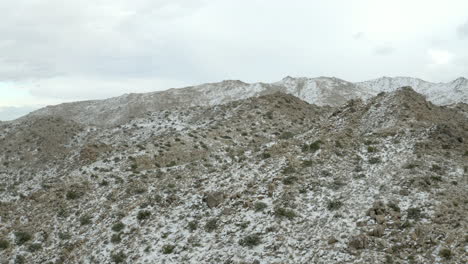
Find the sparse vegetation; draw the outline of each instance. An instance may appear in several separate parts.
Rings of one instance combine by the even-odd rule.
[[[268,205],[266,203],[262,202],[256,202],[254,205],[255,211],[262,211],[268,207]]]
[[[22,245],[27,242],[33,238],[31,234],[29,232],[23,231],[18,231],[14,233],[15,237],[15,241],[16,245]]]
[[[188,229],[193,232],[194,231],[198,228],[198,221],[194,220],[192,222],[191,220],[188,224]]]
[[[369,159],[369,164],[376,164],[381,163],[381,159],[378,157],[373,157]]]
[[[421,214],[421,210],[420,208],[416,208],[412,207],[414,208],[409,208],[407,211],[407,217],[410,219],[418,220],[420,219],[422,215]]]
[[[439,256],[440,256],[446,259],[450,259],[452,256],[452,252],[451,250],[447,248],[444,248],[439,251]]]
[[[218,219],[214,218],[209,220],[208,220],[206,224],[205,225],[205,229],[207,232],[211,232],[217,229],[218,227]]]
[[[162,249],[162,253],[165,254],[172,254],[176,246],[171,244],[165,244],[167,245],[163,245]]]
[[[3,239],[0,239],[0,250],[4,250],[8,248],[9,248],[10,244],[7,240]]]
[[[121,231],[125,228],[125,224],[123,224],[123,223],[119,221],[120,222],[115,223],[112,227],[112,231],[116,232],[120,232]]]
[[[90,225],[92,223],[91,216],[87,215],[84,215],[80,217],[79,222],[80,220],[80,225],[82,226],[86,225]]]
[[[111,261],[114,263],[123,263],[126,259],[126,255],[121,251],[117,252],[119,253],[115,253],[111,254]]]
[[[151,212],[146,210],[140,210],[137,215],[137,219],[140,221],[146,220],[147,219],[151,216]]]
[[[73,200],[77,199],[81,197],[81,193],[77,191],[73,190],[68,190],[66,194],[66,199],[69,200]]]
[[[331,211],[336,210],[337,210],[342,207],[343,203],[341,201],[337,200],[331,200],[329,201],[328,201],[327,205],[327,209]]]
[[[291,220],[292,219],[298,215],[293,211],[293,210],[280,207],[276,207],[274,211],[275,216],[282,218],[286,218]]]
[[[244,237],[243,239],[239,240],[239,245],[246,247],[250,247],[251,248],[260,244],[261,243],[261,239],[260,235],[256,234],[252,234]]]

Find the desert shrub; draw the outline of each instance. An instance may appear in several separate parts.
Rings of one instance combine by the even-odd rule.
[[[24,264],[26,263],[26,259],[25,257],[21,255],[18,255],[15,257],[14,264]]]
[[[121,234],[119,233],[117,234],[113,234],[111,237],[111,242],[115,244],[116,244],[120,243],[122,239],[121,238]]]
[[[256,202],[254,205],[255,211],[262,211],[268,207],[266,203],[262,202]]]
[[[274,215],[278,217],[283,218],[292,219],[298,215],[293,211],[293,210],[280,207],[276,207],[274,211]]]
[[[266,152],[265,151],[262,155],[262,159],[267,159],[271,157],[271,154]]]
[[[111,254],[111,261],[114,263],[123,263],[125,261],[126,257],[126,256],[121,250],[120,252]]]
[[[367,152],[372,153],[377,152],[377,148],[372,146],[368,146],[367,148]]]
[[[14,233],[15,237],[15,243],[18,245],[22,245],[27,242],[33,238],[31,234],[29,232],[23,231],[18,231]]]
[[[81,226],[86,225],[88,225],[92,223],[91,216],[87,215],[82,215],[84,216],[81,216],[79,220],[81,225]]]
[[[284,132],[278,137],[281,139],[289,139],[293,137],[295,135],[291,132],[287,131],[288,132]]]
[[[292,166],[288,166],[284,168],[283,171],[284,174],[290,174],[295,172],[295,170]]]
[[[309,149],[311,152],[315,152],[319,150],[320,149],[320,145],[324,142],[320,141],[322,140],[318,140],[310,144]]]
[[[305,160],[302,162],[302,166],[305,167],[311,167],[313,165],[313,161],[311,160]]]
[[[283,178],[283,181],[282,179],[283,184],[287,185],[291,185],[295,183],[298,179],[296,176],[290,176]]]
[[[191,231],[195,231],[198,227],[198,221],[194,220],[192,222],[191,220],[188,224],[188,229]]]
[[[42,249],[42,245],[39,243],[33,243],[28,246],[28,250],[31,252],[35,252],[40,250]]]
[[[329,201],[328,201],[327,205],[327,209],[331,211],[336,210],[337,210],[342,207],[343,203],[341,201],[337,200],[331,200]]]
[[[137,215],[137,219],[140,221],[142,221],[149,218],[151,214],[152,213],[146,210],[142,210],[140,211],[139,211]]]
[[[123,223],[119,221],[120,222],[115,223],[112,227],[112,231],[116,232],[120,232],[121,231],[125,228],[125,224],[123,224]]]
[[[239,240],[239,245],[246,247],[247,247],[251,248],[260,244],[261,242],[261,237],[257,234],[250,234],[252,235],[248,235],[243,238]]]
[[[68,240],[72,238],[70,237],[72,237],[70,233],[66,233],[60,232],[58,234],[59,239],[64,240]]]
[[[421,209],[419,208],[409,208],[407,211],[407,217],[410,219],[418,220],[420,219],[422,215],[421,214]]]
[[[77,199],[81,197],[81,193],[75,190],[68,190],[66,194],[66,199],[69,200],[73,200]]]
[[[0,250],[2,250],[7,249],[10,245],[8,241],[3,239],[0,239]]]
[[[372,164],[374,164],[381,163],[381,159],[378,157],[373,157],[369,159],[369,163]]]
[[[211,232],[218,228],[218,220],[215,218],[208,220],[206,224],[205,225],[205,229],[207,232]]]
[[[450,259],[452,256],[452,252],[451,250],[447,248],[444,248],[440,250],[439,255],[440,256],[446,259]]]
[[[167,245],[163,245],[162,249],[162,253],[165,254],[172,254],[176,246],[171,244],[165,244]]]

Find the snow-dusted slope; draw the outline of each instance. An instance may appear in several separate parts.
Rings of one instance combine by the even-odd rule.
[[[140,94],[129,94],[104,100],[89,101],[70,103],[47,107],[34,112],[29,116],[58,116],[84,124],[105,125],[119,125],[150,112],[162,110],[168,110],[192,106],[211,106],[263,95],[272,94],[278,91],[293,95],[311,104],[337,106],[345,104],[348,100],[360,98],[365,100],[380,93],[393,91],[400,87],[407,86],[413,87],[415,91],[422,94],[435,104],[446,105],[457,103],[468,103],[468,79],[460,78],[448,83],[431,83],[416,78],[404,77],[397,77],[393,78],[385,77],[365,82],[353,83],[332,77],[304,78],[287,77],[275,83],[255,83],[251,84],[236,80],[223,81],[218,83],[212,83],[178,89],[172,89],[165,91]]]

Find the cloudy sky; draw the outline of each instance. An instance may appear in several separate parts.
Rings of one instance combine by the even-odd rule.
[[[299,0],[28,0],[1,0],[2,19],[0,25],[0,120],[8,120],[45,105],[78,100],[106,98],[132,92],[145,92],[230,79],[238,79],[249,82],[270,82],[279,80],[285,76],[333,76],[352,81],[359,81],[386,76],[412,76],[435,82],[445,82],[468,74],[468,1],[464,0],[392,0],[333,0],[321,1]]]

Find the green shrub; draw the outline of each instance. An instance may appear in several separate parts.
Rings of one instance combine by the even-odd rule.
[[[123,224],[123,223],[119,221],[120,222],[115,223],[112,227],[112,231],[116,232],[120,232],[121,231],[125,228],[125,224]]]
[[[249,235],[240,240],[239,241],[239,245],[246,247],[247,247],[251,248],[260,244],[261,242],[261,237],[257,234],[253,234]]]
[[[162,253],[165,254],[172,254],[176,246],[171,244],[165,244],[167,245],[163,245],[162,249]]]
[[[77,191],[73,190],[68,190],[70,191],[67,191],[66,195],[66,199],[69,200],[73,200],[77,199],[81,197],[81,193]]]
[[[92,223],[91,216],[87,215],[84,215],[80,217],[79,222],[80,220],[80,225],[82,226],[91,224]]]
[[[313,165],[313,161],[311,160],[304,160],[302,164],[303,167],[311,167]]]
[[[298,179],[296,176],[290,176],[283,178],[283,181],[282,179],[283,184],[287,185],[291,185],[295,183]]]
[[[7,249],[10,245],[8,241],[3,239],[0,239],[0,250],[2,250]]]
[[[18,231],[14,233],[15,237],[15,243],[18,245],[22,245],[27,242],[33,238],[31,234],[29,232],[23,231]]]
[[[452,256],[452,252],[451,250],[447,248],[444,248],[440,250],[439,255],[440,256],[446,259],[450,259]]]
[[[288,132],[284,132],[278,137],[281,139],[289,139],[293,137],[295,135],[291,132],[287,131]]]
[[[320,146],[323,142],[320,140],[318,140],[316,141],[311,144],[310,143],[309,149],[311,152],[315,152],[319,150],[320,148]]]
[[[292,166],[288,166],[284,168],[283,171],[284,174],[290,174],[295,172],[295,170]]]
[[[367,148],[367,152],[372,153],[377,152],[377,148],[372,146],[368,146]]]
[[[211,232],[218,228],[218,220],[215,218],[211,219],[205,224],[205,229],[207,232]]]
[[[111,242],[115,244],[116,244],[120,243],[122,239],[121,238],[121,233],[117,233],[119,234],[113,234],[111,237]]]
[[[420,219],[422,215],[421,213],[421,209],[419,208],[409,208],[407,211],[407,217],[410,219],[418,220]]]
[[[293,210],[280,207],[276,207],[274,211],[274,215],[278,217],[283,218],[292,219],[298,215],[293,211]]]
[[[374,164],[381,163],[381,159],[378,157],[373,157],[369,159],[369,163],[372,164]]]
[[[125,261],[126,257],[126,256],[121,250],[120,252],[111,254],[111,261],[114,263],[123,263]]]
[[[28,250],[31,252],[35,252],[40,250],[42,249],[42,245],[39,243],[33,243],[28,246]]]
[[[342,207],[343,203],[341,201],[337,200],[330,200],[332,201],[328,201],[327,205],[327,209],[331,211],[336,210],[337,210]]]
[[[266,152],[265,151],[262,155],[262,159],[267,159],[271,157],[271,154]]]
[[[255,211],[262,211],[268,207],[266,203],[262,202],[256,202],[254,205]]]
[[[188,224],[188,229],[193,232],[194,231],[198,228],[198,221],[194,220],[192,222],[191,220]]]
[[[70,233],[65,233],[59,232],[58,235],[59,239],[64,240],[68,240],[72,238],[70,237],[72,237]]]
[[[149,218],[151,214],[152,213],[146,210],[142,210],[140,211],[139,211],[137,215],[137,219],[140,221],[142,221]]]

